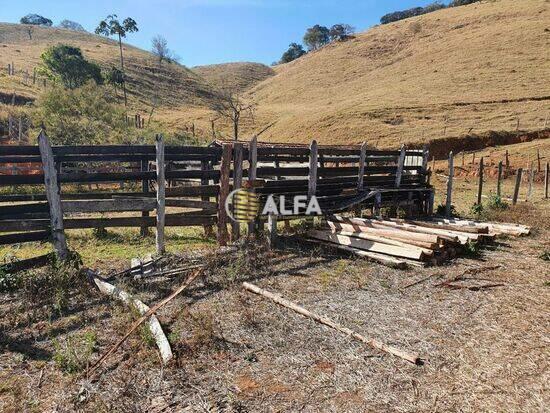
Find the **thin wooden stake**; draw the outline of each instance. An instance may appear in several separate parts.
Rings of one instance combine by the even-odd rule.
[[[516,206],[518,198],[522,176],[523,169],[521,168],[520,167],[517,171],[516,181],[514,191],[512,202],[514,206],[515,204]]]
[[[165,221],[165,185],[166,187],[165,178],[165,156],[164,143],[162,135],[157,135],[156,140],[156,155],[157,189],[157,221],[156,242],[157,254],[164,254],[165,250],[165,241],[164,237]]]
[[[68,249],[64,231],[62,206],[60,196],[60,189],[58,183],[53,152],[48,138],[45,133],[41,131],[38,138],[39,149],[42,161],[46,194],[49,206],[52,237],[52,241],[57,254],[60,260],[65,260],[68,256]]]
[[[531,199],[533,187],[534,175],[534,166],[533,162],[531,162],[530,167],[529,174],[528,189],[526,199],[526,201],[529,201]]]
[[[256,286],[250,283],[244,282],[243,285],[244,289],[267,298],[276,303],[284,307],[294,311],[303,316],[340,332],[364,343],[374,348],[401,358],[414,364],[421,365],[422,361],[417,353],[410,353],[396,348],[374,339],[369,339],[346,327],[342,326],[326,317],[318,315],[284,298],[278,294],[272,293]]]
[[[546,163],[545,174],[545,192],[544,190],[545,195],[545,199],[548,199],[549,186],[549,182],[550,166],[548,162]]]
[[[497,182],[497,186],[496,193],[497,197],[501,197],[501,185],[503,169],[503,162],[501,161],[499,161],[498,168]]]
[[[477,201],[477,205],[481,205],[482,192],[483,186],[484,163],[484,158],[482,157],[481,157],[479,165],[479,170],[478,175],[479,173],[478,182],[478,190]]]
[[[449,154],[449,172],[447,186],[446,209],[446,216],[449,217],[451,216],[452,198],[453,181],[454,173],[453,154],[452,150]]]

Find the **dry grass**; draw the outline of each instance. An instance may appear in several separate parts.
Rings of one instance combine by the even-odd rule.
[[[243,92],[258,83],[276,74],[273,69],[263,64],[248,62],[236,62],[234,63],[229,63],[192,67],[191,69],[209,83],[216,88],[220,88],[225,87],[238,92]]]
[[[96,294],[75,297],[60,318],[44,319],[44,313],[18,296],[1,296],[0,408],[6,411],[78,410],[83,411],[306,411],[399,411],[403,412],[446,411],[542,411],[549,401],[547,388],[549,360],[545,342],[549,326],[545,314],[549,299],[547,263],[539,258],[542,249],[548,249],[548,228],[528,238],[505,240],[484,251],[479,259],[457,259],[450,266],[406,272],[332,255],[330,251],[296,249],[289,239],[287,252],[271,254],[258,247],[248,251],[248,260],[241,253],[205,258],[209,265],[207,277],[160,311],[159,318],[178,358],[174,364],[161,370],[155,348],[143,334],[134,334],[102,368],[100,376],[90,381],[75,373],[63,372],[55,361],[55,343],[70,343],[84,337],[93,337],[92,360],[96,359],[124,333],[133,316],[126,309]],[[263,299],[245,292],[238,285],[246,279],[370,336],[405,349],[419,351],[427,362],[422,368],[378,352]],[[156,302],[182,281],[182,277],[153,279],[120,284],[148,303]],[[441,282],[466,272],[506,285],[484,291],[452,290],[436,286]],[[406,289],[410,283],[429,277],[424,281]]]

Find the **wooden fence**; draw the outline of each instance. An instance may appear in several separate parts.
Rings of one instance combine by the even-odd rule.
[[[323,147],[314,142],[309,146],[287,146],[260,144],[256,141],[224,143],[208,147],[188,146],[165,146],[160,136],[155,145],[51,146],[46,134],[40,133],[38,146],[0,146],[0,165],[6,173],[0,172],[0,187],[13,187],[13,191],[0,193],[0,245],[50,239],[61,258],[67,254],[65,230],[84,228],[139,227],[144,235],[149,227],[156,227],[158,253],[164,252],[164,226],[203,226],[209,233],[217,223],[219,244],[225,245],[229,240],[228,224],[232,224],[232,240],[240,237],[240,225],[229,222],[225,206],[226,200],[232,189],[237,189],[249,182],[253,183],[261,204],[271,195],[297,195],[316,196],[324,212],[332,212],[354,206],[380,208],[385,205],[416,207],[420,212],[431,213],[433,206],[433,195],[427,172],[427,150],[402,150],[389,151],[369,150],[366,145],[351,147]],[[115,215],[120,213],[139,212],[139,216],[111,216],[89,217],[95,213]],[[18,165],[25,165],[25,173],[19,173]],[[27,173],[34,166],[34,174]]]

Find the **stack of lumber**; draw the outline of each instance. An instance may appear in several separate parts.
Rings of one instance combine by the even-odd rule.
[[[517,236],[529,234],[530,228],[516,224],[484,223],[459,219],[436,218],[417,220],[346,218],[336,215],[328,218],[327,223],[328,229],[308,231],[308,237],[310,241],[331,245],[341,249],[386,265],[398,268],[405,268],[409,266],[416,266],[439,265],[455,257],[460,251],[462,246],[472,242],[482,243],[493,240],[495,236],[503,234]]]

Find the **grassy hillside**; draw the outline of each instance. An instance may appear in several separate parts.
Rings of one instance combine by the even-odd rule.
[[[223,87],[227,87],[237,91],[242,92],[262,81],[276,74],[273,69],[260,63],[244,62],[229,63],[191,67],[192,71],[196,73],[204,79],[210,84],[218,88]]]
[[[263,124],[278,121],[262,138],[277,141],[305,141],[315,138],[324,143],[359,142],[366,140],[381,147],[396,146],[402,143],[419,143],[438,138],[495,130],[515,130],[519,119],[519,128],[526,130],[542,129],[549,112],[550,90],[548,47],[550,36],[550,3],[545,0],[499,0],[448,9],[371,29],[346,42],[331,44],[298,60],[276,68],[277,75],[257,85],[250,93],[258,103],[257,122]]]
[[[115,41],[92,34],[54,28],[36,27],[30,40],[23,25],[0,23],[0,90],[19,93],[25,96],[35,97],[40,91],[39,85],[25,84],[22,72],[27,71],[32,74],[34,69],[40,62],[40,55],[48,46],[63,43],[80,47],[87,59],[97,62],[104,68],[119,67],[119,48]],[[211,87],[199,76],[184,66],[164,63],[160,67],[153,54],[126,44],[124,48],[125,65],[128,78],[127,84],[129,92],[131,106],[137,109],[147,109],[156,98],[159,104],[166,106],[185,105],[190,106],[201,105],[210,94]],[[9,62],[14,64],[17,76],[6,76],[6,68]]]

